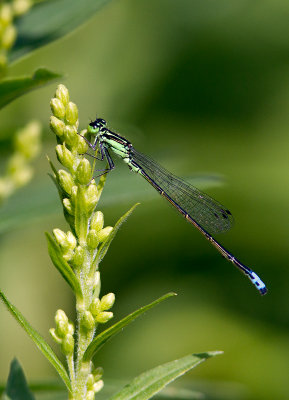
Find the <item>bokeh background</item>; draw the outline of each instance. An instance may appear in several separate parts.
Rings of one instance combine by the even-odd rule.
[[[179,294],[147,314],[110,342],[98,355],[97,363],[105,368],[105,378],[127,380],[143,371],[186,354],[223,349],[224,354],[206,362],[182,379],[180,383],[210,394],[213,399],[289,399],[289,228],[289,3],[283,0],[265,0],[261,2],[218,0],[148,0],[144,1],[120,0],[108,3],[87,23],[65,38],[35,52],[33,56],[16,63],[11,71],[17,74],[29,73],[41,64],[66,75],[62,81],[70,90],[71,98],[79,107],[80,123],[83,129],[96,114],[108,120],[111,127],[132,141],[137,149],[151,156],[177,175],[195,179],[205,191],[226,205],[236,218],[233,230],[216,238],[237,257],[256,271],[268,285],[269,293],[262,298],[248,280],[220,256],[196,230],[186,222],[138,176],[131,173],[121,161],[116,160],[116,169],[109,175],[99,208],[104,212],[106,224],[111,225],[137,200],[142,203],[119,232],[101,266],[103,294],[112,291],[116,294],[115,320],[171,290]],[[53,84],[22,97],[1,111],[1,163],[8,155],[12,132],[32,119],[39,119],[44,125],[44,141],[42,153],[36,164],[36,176],[29,186],[17,192],[2,209],[16,220],[0,234],[0,276],[1,288],[32,324],[49,340],[48,329],[52,326],[55,310],[61,307],[73,318],[74,300],[69,288],[53,267],[47,253],[44,232],[56,228],[67,229],[54,186],[48,176],[49,168],[45,154],[54,159],[55,137],[49,130],[49,102],[57,86]],[[6,380],[11,359],[16,355],[24,367],[29,382],[55,377],[53,369],[5,309],[0,307],[0,381]]]

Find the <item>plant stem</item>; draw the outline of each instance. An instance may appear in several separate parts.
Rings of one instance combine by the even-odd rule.
[[[77,352],[75,390],[74,400],[84,400],[87,388],[86,384],[88,376],[91,372],[91,362],[83,362],[83,356],[87,348],[93,339],[95,331],[95,327],[89,331],[83,324],[85,313],[88,310],[92,300],[94,288],[93,287],[93,283],[89,277],[89,273],[92,261],[90,251],[86,250],[85,262],[83,264],[81,269],[76,273],[81,284],[83,295],[83,299],[76,299],[77,323]]]

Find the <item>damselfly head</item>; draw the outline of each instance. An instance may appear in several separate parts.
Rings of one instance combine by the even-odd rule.
[[[96,120],[90,122],[88,130],[93,134],[96,134],[106,129],[107,124],[105,120],[100,118],[96,118]]]

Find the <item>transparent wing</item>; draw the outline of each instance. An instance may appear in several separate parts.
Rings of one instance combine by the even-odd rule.
[[[226,231],[230,229],[233,223],[233,218],[229,210],[227,209],[218,202],[192,185],[175,176],[157,163],[152,159],[134,149],[132,151],[132,158],[157,185],[161,187],[164,192],[185,211],[199,224],[207,231],[212,234]]]

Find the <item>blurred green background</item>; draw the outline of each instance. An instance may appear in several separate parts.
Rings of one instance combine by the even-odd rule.
[[[206,175],[221,177],[222,183],[204,190],[227,206],[235,216],[235,226],[231,232],[216,238],[238,258],[256,271],[268,285],[269,293],[262,298],[248,280],[218,254],[200,234],[188,224],[138,176],[131,173],[121,161],[116,160],[116,169],[109,175],[99,208],[104,212],[106,224],[111,225],[137,200],[142,203],[119,232],[101,266],[103,294],[112,291],[116,293],[115,320],[171,290],[179,295],[147,314],[117,337],[100,352],[96,363],[105,367],[105,379],[127,379],[157,365],[192,352],[223,350],[224,354],[204,363],[181,381],[221,399],[289,399],[289,282],[289,216],[289,3],[283,0],[252,2],[244,0],[178,0],[149,0],[143,1],[122,0],[110,2],[87,23],[67,37],[35,52],[32,57],[19,61],[11,70],[16,74],[29,73],[41,64],[66,75],[62,82],[70,89],[71,99],[78,105],[82,129],[97,115],[108,120],[110,127],[130,139],[137,149],[151,156],[177,175],[187,177]],[[55,137],[49,130],[49,102],[57,85],[52,85],[17,100],[1,111],[1,160],[7,158],[12,132],[33,118],[41,120],[45,128],[43,151],[36,164],[35,180],[13,196],[3,210],[15,216],[15,223],[0,234],[0,288],[46,338],[57,308],[62,308],[73,318],[74,299],[67,285],[60,277],[48,257],[44,232],[57,228],[66,229],[55,187],[47,175],[49,171],[46,154],[54,158]],[[16,355],[22,364],[30,382],[54,376],[53,369],[7,312],[0,307],[0,381],[6,380],[11,359]],[[30,218],[19,225],[23,205]],[[38,208],[33,205],[36,198],[40,199]]]

